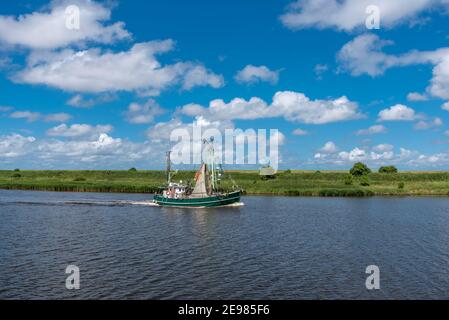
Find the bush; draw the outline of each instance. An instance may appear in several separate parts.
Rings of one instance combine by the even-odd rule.
[[[380,167],[378,172],[381,173],[397,173],[398,171],[398,169],[394,166],[382,166],[384,167]]]
[[[81,177],[78,177],[73,180],[75,182],[82,182],[86,181],[86,179]]]
[[[364,164],[360,162],[356,163],[355,163],[353,167],[350,170],[350,174],[354,176],[363,176],[368,174],[371,173],[371,169],[370,169]]]
[[[17,173],[16,173],[12,175],[12,178],[20,178],[21,176],[21,174]]]
[[[19,172],[21,170],[17,168],[13,170],[16,172]]]
[[[288,169],[283,172],[286,174],[290,174],[293,172],[289,169]]]
[[[369,180],[367,175],[363,175],[361,179],[360,185],[363,186],[370,186]]]
[[[323,189],[319,191],[318,195],[322,197],[365,197],[374,196],[373,192],[369,190],[355,189]]]
[[[350,174],[348,174],[345,178],[345,182],[344,180],[345,185],[352,185],[353,183],[353,176]]]
[[[134,168],[131,168],[127,171],[132,172],[137,172],[137,169],[133,167]]]
[[[400,190],[404,189],[405,185],[404,182],[400,182],[399,184],[398,182],[398,189],[402,189]]]

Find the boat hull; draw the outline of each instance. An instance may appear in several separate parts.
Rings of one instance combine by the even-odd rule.
[[[240,190],[223,195],[200,198],[174,199],[166,198],[160,195],[155,195],[153,201],[157,204],[161,206],[174,207],[217,207],[224,206],[236,203],[240,201],[241,194]]]

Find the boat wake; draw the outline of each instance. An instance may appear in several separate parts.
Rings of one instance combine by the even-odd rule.
[[[0,204],[7,205],[11,204],[24,205],[31,205],[54,206],[105,206],[109,207],[122,206],[153,206],[154,204],[152,200],[139,201],[121,200],[95,200],[88,199],[84,200],[69,200],[47,201],[43,202],[37,201],[28,201],[24,200],[18,201],[1,201]]]

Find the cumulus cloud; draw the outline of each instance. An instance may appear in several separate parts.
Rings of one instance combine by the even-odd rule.
[[[318,80],[321,80],[324,73],[328,71],[329,67],[327,65],[321,64],[317,64],[316,66],[315,64],[314,71],[315,75]]]
[[[449,111],[449,102],[445,102],[447,103],[444,103],[441,107],[443,110],[448,111]]]
[[[31,136],[27,137],[19,134],[14,134],[6,136],[0,136],[0,163],[5,163],[13,165],[19,160],[27,165],[42,168],[42,162],[48,167],[55,165],[59,168],[80,168],[91,167],[95,168],[100,167],[102,168],[121,167],[125,165],[135,164],[136,161],[150,161],[164,156],[158,147],[148,141],[140,143],[136,143],[118,138],[114,138],[105,133],[102,133],[92,136],[88,134],[75,137],[69,140],[49,139],[37,139]],[[75,129],[74,126],[65,128],[65,132],[74,132],[81,129]],[[59,130],[62,132],[64,128]]]
[[[34,122],[41,118],[41,114],[37,112],[25,111],[16,111],[10,114],[10,118],[17,119],[25,119],[29,122]]]
[[[384,46],[392,44],[391,41],[381,40],[377,35],[371,34],[364,34],[357,37],[343,46],[339,52],[337,58],[340,64],[340,69],[347,71],[355,76],[359,76],[363,74],[367,74],[373,77],[381,75],[387,70],[394,67],[401,67],[420,64],[430,64],[434,66],[433,71],[433,76],[427,89],[428,93],[433,96],[445,99],[449,99],[449,48],[440,48],[433,51],[413,51],[400,55],[385,54],[382,50]],[[415,98],[419,97],[415,94],[409,97]],[[424,95],[418,98],[423,99]]]
[[[357,162],[361,161],[370,165],[403,164],[408,164],[419,156],[418,152],[409,150],[404,148],[399,148],[399,152],[394,151],[394,146],[387,144],[380,144],[372,147],[356,147],[350,150],[346,151],[327,153],[320,152],[315,154],[314,159],[311,163],[318,164],[326,164],[343,165],[347,166]]]
[[[296,129],[292,132],[294,134],[292,135],[300,136],[304,136],[309,135],[309,132],[305,130],[298,128]]]
[[[117,96],[113,94],[102,94],[91,98],[87,98],[80,94],[76,94],[67,101],[66,104],[73,107],[78,108],[90,108],[95,106],[98,105],[106,103],[111,102],[117,99]]]
[[[105,5],[89,0],[54,0],[43,10],[19,16],[0,16],[0,42],[5,45],[14,46],[19,46],[34,49],[49,49],[62,48],[74,44],[83,44],[89,42],[93,42],[107,44],[123,39],[130,38],[130,33],[126,30],[123,22],[118,22],[111,24],[105,24],[111,18],[111,8]],[[68,16],[65,11],[69,5],[78,7],[80,11],[80,30],[72,30],[66,27],[66,20]]]
[[[67,121],[71,119],[71,115],[70,115],[66,113],[56,113],[54,114],[49,114],[44,117],[44,120],[47,122],[63,122]]]
[[[302,93],[287,91],[275,93],[271,105],[260,98],[254,97],[248,100],[240,98],[236,98],[227,103],[220,99],[211,101],[208,108],[195,104],[189,104],[179,109],[179,113],[191,116],[197,116],[201,115],[206,118],[222,120],[252,120],[266,118],[282,117],[289,121],[311,124],[321,124],[358,119],[364,116],[359,112],[357,103],[349,101],[345,96],[332,100],[312,100]]]
[[[407,95],[407,100],[413,102],[418,102],[427,101],[428,99],[428,98],[425,94],[421,94],[416,92],[412,92]]]
[[[375,134],[386,133],[387,132],[387,128],[385,126],[381,125],[373,125],[366,129],[362,129],[356,132],[358,133],[355,134],[360,135],[371,135]]]
[[[328,142],[326,142],[324,146],[318,150],[322,153],[324,153],[329,154],[334,153],[338,151],[338,147],[336,146],[334,142],[330,141]]]
[[[428,121],[422,120],[418,122],[414,125],[414,128],[417,130],[425,130],[442,126],[443,124],[443,122],[440,117],[439,119],[438,117],[431,121]]]
[[[352,102],[345,96],[339,98],[334,100],[311,100],[302,93],[286,91],[276,93],[273,99],[272,107],[285,117],[287,120],[312,124],[322,124],[357,119],[358,119],[364,116],[359,112],[357,103]]]
[[[271,71],[268,67],[264,66],[259,66],[247,65],[235,75],[235,80],[240,83],[244,83],[253,84],[259,82],[268,82],[272,84],[276,84],[279,79],[279,75],[280,71]]]
[[[350,31],[365,26],[365,22],[368,15],[366,11],[368,6],[375,5],[380,9],[381,19],[381,26],[390,28],[400,23],[416,16],[423,11],[434,7],[441,4],[447,4],[447,0],[341,0],[297,0],[289,5],[286,11],[280,18],[283,24],[290,29],[317,28],[321,29],[332,28],[343,31]]]
[[[397,104],[387,109],[385,109],[379,112],[378,119],[380,121],[412,121],[416,119],[417,117],[414,110],[406,106],[401,104]]]
[[[128,122],[135,124],[147,124],[153,122],[155,117],[163,113],[164,111],[157,103],[155,100],[151,99],[144,104],[132,103],[128,106],[128,109],[125,115]]]
[[[379,152],[392,151],[394,148],[394,146],[390,144],[380,144],[375,146],[371,149],[374,151]]]
[[[41,51],[32,53],[28,58],[28,63],[27,67],[14,75],[13,80],[20,83],[40,84],[72,92],[97,93],[124,91],[134,91],[146,95],[157,95],[164,89],[179,84],[185,89],[190,89],[196,86],[210,86],[214,88],[221,87],[224,83],[222,76],[213,73],[200,64],[189,62],[180,62],[163,66],[155,56],[173,50],[175,43],[171,40],[137,43],[129,51],[113,52],[95,48],[82,51],[64,50],[56,52]]]
[[[24,111],[16,111],[12,113],[11,113],[9,117],[15,119],[26,119],[29,123],[34,122],[41,119],[47,122],[64,122],[70,120],[72,116],[66,113],[57,113],[44,115],[38,112]]]
[[[231,121],[227,120],[220,120],[216,119],[212,120],[209,120],[201,116],[197,116],[194,121],[190,123],[186,123],[177,118],[172,119],[166,122],[160,122],[156,124],[152,127],[148,129],[146,133],[148,137],[153,141],[159,142],[164,141],[168,141],[173,131],[178,130],[186,130],[192,138],[193,136],[193,126],[200,127],[203,133],[210,129],[213,130],[217,130],[222,133],[227,129],[233,129],[234,125]],[[199,139],[203,139],[200,136]]]
[[[0,159],[2,158],[7,159],[14,158],[25,155],[30,151],[30,147],[35,143],[36,139],[31,136],[27,137],[17,134],[10,134],[12,135],[0,136]]]
[[[47,135],[54,137],[71,137],[69,138],[85,136],[93,137],[98,136],[103,133],[110,133],[114,128],[110,125],[99,125],[93,126],[86,124],[75,124],[68,126],[65,123],[47,130]]]

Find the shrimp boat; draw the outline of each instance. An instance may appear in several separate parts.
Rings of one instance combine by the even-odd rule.
[[[153,201],[156,205],[170,207],[191,207],[195,208],[202,207],[216,207],[233,205],[240,202],[241,194],[241,189],[236,186],[233,181],[233,191],[225,192],[220,188],[220,182],[224,172],[221,167],[215,163],[215,158],[213,144],[213,138],[208,141],[204,139],[203,143],[208,145],[209,157],[209,164],[203,161],[198,171],[196,172],[193,187],[180,181],[180,183],[172,182],[170,152],[167,152],[167,186],[163,188],[161,193],[155,195]]]

